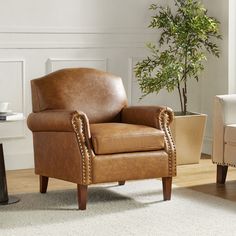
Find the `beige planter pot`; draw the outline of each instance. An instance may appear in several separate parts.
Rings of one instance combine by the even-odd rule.
[[[176,147],[176,151],[177,165],[188,164],[194,164],[199,163],[199,161],[201,154],[204,134],[207,117],[207,115],[203,114],[192,113],[194,114],[193,115],[179,116],[175,116],[175,118],[171,125],[171,129],[173,137],[175,141]]]

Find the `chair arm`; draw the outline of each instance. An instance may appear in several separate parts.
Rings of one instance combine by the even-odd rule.
[[[44,112],[32,113],[30,114],[27,121],[29,129],[34,132],[71,132],[75,133],[78,144],[78,149],[79,147],[81,162],[82,162],[81,167],[82,175],[81,184],[87,185],[92,183],[92,172],[91,174],[92,166],[92,159],[94,155],[89,139],[91,138],[88,119],[85,113],[78,111],[54,110],[42,111]]]
[[[219,95],[215,97],[215,108],[216,108],[214,116],[217,118],[216,116],[219,116],[221,119],[224,125],[231,124],[235,124],[236,122],[236,94],[230,94],[228,95]]]
[[[123,123],[127,123],[144,125],[153,127],[161,130],[164,132],[165,142],[165,149],[168,155],[168,161],[169,165],[168,166],[169,176],[175,176],[176,174],[176,151],[172,136],[170,129],[170,124],[173,120],[174,118],[174,114],[171,108],[160,106],[135,106],[133,107],[128,107],[123,109],[122,111],[121,118]]]
[[[224,129],[225,125],[231,124],[235,124],[236,122],[236,94],[231,94],[229,95],[219,95],[215,97],[214,102],[213,126],[213,150],[212,157],[213,163],[224,165]]]
[[[27,123],[29,129],[33,132],[48,132],[53,131],[57,132],[58,131],[71,132],[75,131],[73,129],[72,122],[72,118],[74,111],[60,110],[48,110],[46,111],[39,112],[35,113],[32,113],[28,116]]]
[[[122,122],[125,123],[137,124],[149,126],[160,129],[160,123],[161,115],[163,112],[167,114],[168,118],[167,120],[168,124],[169,125],[173,120],[174,115],[172,109],[162,106],[132,106],[123,109],[121,115]]]
[[[73,129],[76,135],[80,151],[82,162],[82,180],[81,184],[86,185],[90,184],[93,182],[92,177],[92,160],[95,155],[92,149],[90,140],[91,136],[89,124],[89,121],[85,113],[74,111],[72,115],[72,123]]]

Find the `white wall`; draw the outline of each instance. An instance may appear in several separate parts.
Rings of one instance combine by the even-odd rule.
[[[18,1],[12,0],[5,1],[0,0],[0,101],[7,101],[11,102],[10,109],[24,113],[26,117],[31,111],[30,79],[42,76],[51,71],[64,67],[77,67],[82,66],[93,67],[109,71],[122,77],[130,100],[135,100],[130,96],[134,88],[132,82],[132,61],[145,55],[146,51],[144,47],[146,41],[154,39],[155,34],[146,29],[151,15],[147,8],[152,1],[122,0],[70,0],[66,1],[48,0],[35,1],[27,0]],[[16,123],[0,123],[0,141],[4,143],[5,160],[7,169],[28,168],[33,166],[32,133],[27,129],[26,122],[18,122]]]
[[[208,10],[209,15],[216,17],[221,23],[220,29],[223,40],[217,41],[220,47],[221,53],[219,59],[209,55],[206,65],[206,69],[203,74],[201,84],[201,112],[207,114],[208,118],[205,136],[203,151],[206,153],[211,154],[212,150],[212,134],[213,104],[214,96],[218,94],[227,94],[229,89],[229,64],[236,63],[229,58],[229,52],[232,50],[229,44],[229,21],[230,14],[229,7],[229,0],[203,0],[205,6]],[[235,28],[235,22],[230,22]]]
[[[179,107],[177,94],[171,95],[164,91],[157,96],[152,95],[139,102],[140,93],[136,82],[133,76],[133,67],[135,63],[146,55],[145,42],[156,40],[157,33],[147,29],[151,14],[148,7],[154,0],[70,0],[66,1],[48,0],[35,1],[27,0],[10,0],[6,1],[0,0],[0,101],[11,101],[11,109],[24,112],[26,117],[31,111],[30,80],[41,76],[51,71],[64,67],[72,67],[81,66],[94,67],[109,71],[122,77],[131,104],[157,104],[168,105],[175,109]],[[220,60],[214,59],[210,60],[208,69],[204,74],[204,82],[198,84],[194,82],[189,86],[192,93],[190,97],[190,110],[208,113],[210,121],[212,110],[211,102],[214,94],[227,92],[227,60],[228,44],[227,37],[228,17],[226,1],[218,0],[205,0],[211,14],[215,15],[221,20],[224,39],[221,43],[223,52]],[[32,137],[24,121],[15,123],[0,124],[0,140],[4,145],[6,168],[11,169],[28,168],[33,167],[33,158]],[[207,128],[207,141],[211,142],[211,121]],[[172,1],[160,1],[166,4]]]
[[[229,28],[228,32],[229,30],[228,36],[229,34],[229,53],[228,58],[229,62],[228,69],[229,73],[228,78],[228,91],[231,95],[231,93],[236,93],[236,62],[236,37],[236,1],[234,0],[229,0]]]

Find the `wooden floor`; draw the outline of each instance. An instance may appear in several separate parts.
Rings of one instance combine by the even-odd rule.
[[[199,164],[187,165],[177,166],[177,177],[174,178],[174,184],[180,187],[185,187],[201,192],[211,195],[213,195],[236,202],[236,168],[231,168],[229,167],[226,184],[224,185],[219,185],[215,184],[216,172],[216,165],[212,164],[211,159],[201,159]],[[38,192],[38,176],[35,175],[33,169],[27,169],[25,170],[7,171],[7,176],[8,190],[10,194],[36,192]],[[48,190],[56,190],[76,188],[76,185],[71,183],[54,179],[50,179],[49,182]]]

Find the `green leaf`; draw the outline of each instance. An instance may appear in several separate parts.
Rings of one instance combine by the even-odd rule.
[[[219,33],[219,27],[220,23],[216,18],[209,16],[207,11],[199,0],[173,0],[175,7],[171,8],[168,6],[162,6],[158,4],[151,4],[149,9],[155,12],[151,19],[149,26],[155,30],[161,31],[158,43],[160,44],[148,43],[146,45],[150,52],[150,56],[139,62],[135,65],[134,70],[136,76],[141,90],[143,94],[141,98],[151,93],[159,93],[161,89],[166,89],[169,93],[176,89],[183,91],[178,95],[183,96],[187,96],[187,91],[185,91],[185,84],[190,79],[194,79],[198,81],[200,73],[204,70],[204,66],[203,62],[207,60],[208,53],[219,58],[220,54],[220,51],[218,46],[215,41],[223,38]]]

